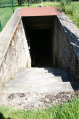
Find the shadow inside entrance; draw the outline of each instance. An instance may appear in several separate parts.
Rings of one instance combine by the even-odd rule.
[[[67,73],[69,72],[67,72],[61,68],[59,67],[51,67],[53,68],[49,67],[45,67],[45,71],[46,70],[49,72],[47,73],[52,73],[54,76],[59,77],[60,77],[63,82],[70,82],[70,84],[75,92],[76,89],[77,90],[79,90],[79,82],[74,81],[74,78],[69,74]]]
[[[31,66],[34,67],[51,67],[52,65],[52,50],[50,46],[51,46],[50,43],[51,45],[50,34],[50,30],[48,29],[38,29],[34,30],[35,29],[31,30],[31,34],[30,45],[30,51],[32,62]]]

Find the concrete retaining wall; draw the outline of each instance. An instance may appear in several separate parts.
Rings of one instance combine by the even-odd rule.
[[[1,92],[4,86],[10,79],[14,78],[15,74],[17,73],[24,68],[29,67],[31,67],[31,63],[30,54],[28,48],[27,41],[26,39],[24,30],[21,19],[18,15],[21,9],[17,9],[15,13],[12,16],[3,30],[0,34],[0,90]]]
[[[79,81],[79,31],[72,21],[63,13],[59,16],[58,15],[57,24],[57,44],[58,42],[57,46],[58,56],[57,60],[58,66],[62,67],[64,69],[70,73],[75,79],[75,80]]]

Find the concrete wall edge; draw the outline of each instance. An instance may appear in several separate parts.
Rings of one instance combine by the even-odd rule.
[[[60,13],[62,14],[57,16],[57,17],[59,20],[61,24],[62,25],[66,35],[69,41],[72,46],[75,53],[78,59],[79,59],[79,30],[74,23],[70,20],[68,16],[67,17],[64,13]]]
[[[0,68],[3,60],[3,61],[4,57],[8,49],[9,46],[12,38],[16,29],[21,19],[21,17],[19,17],[19,13],[20,13],[21,8],[18,8],[11,17],[3,29],[2,32],[0,33],[0,47],[2,48],[0,49]],[[13,19],[14,19],[14,17],[17,17],[16,19],[17,19],[17,22],[14,23]],[[5,47],[2,45],[3,43],[6,42],[6,45],[5,45],[6,47]],[[9,25],[10,26],[10,29],[7,29]],[[11,26],[14,23],[13,27],[14,26],[13,28]],[[7,32],[6,35],[4,35],[6,31]],[[3,41],[1,41],[1,39],[3,39]],[[8,35],[8,34],[10,34]],[[7,42],[6,41],[7,40]],[[13,23],[12,22],[13,22]],[[3,46],[3,47],[2,47]]]

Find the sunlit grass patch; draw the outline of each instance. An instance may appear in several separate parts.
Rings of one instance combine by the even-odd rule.
[[[57,105],[54,105],[50,108],[45,109],[41,109],[37,110],[38,109],[33,109],[27,110],[29,111],[23,109],[19,109],[15,107],[6,107],[2,105],[0,105],[0,112],[5,118],[18,119],[79,119],[79,98],[78,98],[74,100],[70,100],[69,102],[65,102],[61,104]]]

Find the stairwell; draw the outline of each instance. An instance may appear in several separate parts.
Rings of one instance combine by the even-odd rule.
[[[47,67],[41,68],[36,67],[32,68],[28,68],[24,70],[23,70],[16,75],[16,77],[7,84],[6,83],[5,87],[3,91],[3,94],[5,97],[4,101],[1,101],[0,103],[11,105],[15,105],[20,107],[21,108],[27,108],[25,109],[34,108],[46,108],[46,105],[48,105],[47,107],[53,106],[51,105],[55,103],[56,103],[57,99],[59,99],[61,103],[61,101],[65,101],[71,99],[72,95],[73,95],[74,98],[74,91],[78,90],[79,86],[79,83],[74,81],[73,77],[72,77],[66,72],[62,69],[58,67]],[[7,103],[6,101],[7,99]]]
[[[79,85],[77,81],[76,83],[73,78],[74,77],[72,77],[66,72],[60,68],[58,67],[53,67],[47,68],[49,67],[45,68],[47,67],[43,68],[39,68],[35,67],[36,68],[28,68],[22,71],[18,74],[16,76],[13,80],[10,81],[10,83],[6,84],[4,89],[3,92],[4,93],[19,93],[34,92],[44,93],[47,92],[56,93],[64,91],[70,91],[77,90]]]

